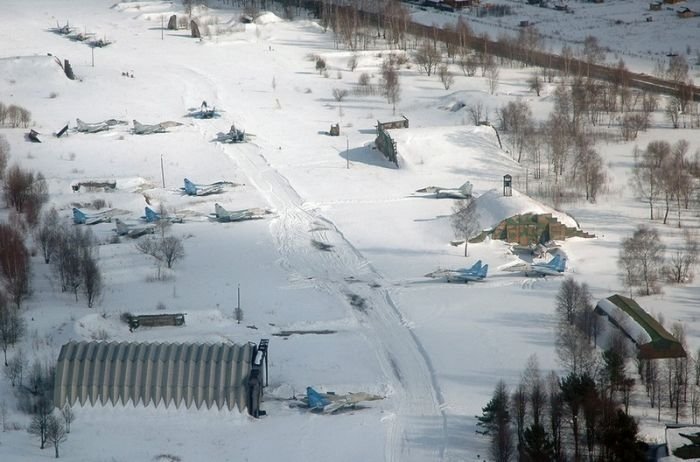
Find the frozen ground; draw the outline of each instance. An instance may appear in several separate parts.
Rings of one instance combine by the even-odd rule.
[[[12,146],[12,161],[47,175],[52,202],[67,220],[71,204],[101,198],[136,217],[143,215],[144,196],[185,216],[185,224],[173,225],[171,233],[183,237],[187,255],[165,282],[151,282],[156,268],[128,239],[111,245],[112,224],[95,225],[107,292],[94,310],[60,292],[40,257],[34,258],[33,293],[25,309],[30,331],[21,348],[34,358],[52,359],[69,338],[147,341],[254,341],[270,337],[270,384],[263,407],[269,415],[259,420],[227,412],[141,408],[80,408],[61,457],[73,461],[152,460],[165,453],[184,460],[474,460],[485,452],[485,441],[474,433],[475,419],[499,378],[516,384],[529,355],[536,354],[544,371],[558,368],[553,348],[553,299],[560,281],[533,279],[494,270],[483,284],[450,284],[421,277],[437,267],[463,266],[481,258],[494,269],[514,259],[503,243],[494,241],[469,246],[469,257],[448,243],[454,238],[449,225],[452,201],[422,197],[413,191],[429,185],[457,186],[470,179],[480,196],[500,187],[503,173],[520,174],[520,168],[500,149],[491,129],[467,126],[465,110],[452,111],[453,103],[483,101],[492,110],[515,97],[527,98],[539,118],[547,116],[550,88],[537,99],[522,84],[530,69],[503,70],[498,94],[489,96],[485,79],[460,77],[447,92],[436,78],[402,68],[399,112],[411,119],[411,130],[394,130],[401,155],[399,170],[372,148],[376,121],[397,118],[382,98],[348,96],[339,108],[332,96],[333,87],[351,90],[360,72],[377,73],[379,51],[361,53],[357,71],[346,70],[349,52],[335,50],[330,36],[311,21],[286,22],[268,14],[254,25],[238,25],[239,11],[223,9],[206,12],[221,25],[221,33],[201,41],[188,38],[188,31],[166,31],[161,41],[160,18],[181,10],[179,3],[86,1],[70,5],[47,0],[7,0],[0,21],[0,100],[29,108],[44,144],[26,144],[23,129],[0,129]],[[633,145],[609,144],[600,147],[610,171],[609,193],[597,204],[574,204],[565,208],[596,240],[573,239],[562,245],[570,260],[569,274],[588,284],[599,299],[621,290],[615,264],[620,239],[646,218],[647,209],[633,198],[626,179]],[[364,409],[335,416],[315,415],[290,407],[287,399],[311,386],[340,392],[364,391],[387,396]],[[644,299],[641,305],[673,322],[685,322],[692,351],[699,347],[700,321],[694,311],[697,287],[668,288],[663,295]],[[74,133],[58,140],[50,135],[77,117],[89,122],[112,118],[152,123],[170,120],[184,123],[165,134],[135,136],[126,125],[95,135]],[[117,319],[122,311],[155,312],[157,304],[188,313],[186,327],[130,331]],[[23,430],[0,434],[2,462],[53,457]],[[264,220],[226,224],[208,221],[215,201],[231,209],[266,206],[274,215]],[[202,183],[227,179],[240,184],[222,195],[200,198],[183,197],[177,192],[185,176]],[[72,26],[115,42],[91,54],[91,49],[48,30],[68,20]],[[71,181],[96,178],[117,180],[116,193],[70,192]],[[656,129],[641,135],[640,146],[654,139],[688,137],[692,152],[700,146],[697,133]],[[210,141],[233,124],[253,135],[250,143],[224,146]],[[196,120],[184,116],[204,100],[223,111],[220,119]],[[494,201],[484,217],[539,207],[514,195],[510,209]],[[639,414],[650,439],[664,437],[653,416],[644,416],[643,395],[639,395]],[[70,60],[80,81],[68,81],[48,53]],[[308,54],[324,55],[329,65],[329,78],[318,75]],[[245,320],[239,325],[231,318],[240,284]],[[335,334],[276,336],[281,330],[333,330]],[[9,382],[0,380],[0,401],[15,402]],[[10,420],[26,427],[29,419],[10,406]],[[342,137],[329,137],[324,132],[340,121]],[[677,231],[668,226],[663,235],[672,243]],[[332,245],[329,252],[320,251],[311,241]],[[165,188],[161,184],[160,160],[164,162]]]

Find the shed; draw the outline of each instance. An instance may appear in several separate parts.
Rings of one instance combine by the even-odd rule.
[[[607,316],[608,320],[625,334],[638,347],[638,358],[645,359],[681,358],[686,357],[686,353],[681,343],[671,334],[655,319],[650,315],[633,299],[617,294],[598,301],[594,311],[600,315]]]
[[[267,340],[263,339],[259,347],[253,343],[238,344],[207,344],[100,342],[70,342],[62,346],[57,362],[54,385],[54,404],[60,408],[66,405],[125,405],[130,401],[135,405],[171,406],[190,408],[193,404],[198,410],[201,406],[245,410],[255,416],[260,414],[259,404],[261,400],[263,383],[261,366],[263,362],[267,365]]]

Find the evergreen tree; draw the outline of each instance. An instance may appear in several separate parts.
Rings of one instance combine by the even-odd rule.
[[[554,447],[543,427],[541,424],[533,424],[524,431],[524,453],[526,462],[549,462],[554,460]]]

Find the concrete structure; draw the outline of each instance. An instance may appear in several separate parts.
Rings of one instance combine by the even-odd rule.
[[[254,342],[242,345],[220,344],[175,344],[162,343],[70,342],[62,347],[57,363],[54,390],[54,403],[59,408],[67,404],[93,405],[99,404],[126,405],[130,400],[134,406],[139,404],[159,406],[212,407],[245,410],[255,416],[259,415],[259,405],[262,394],[261,364],[263,360]],[[265,359],[267,350],[265,343]]]
[[[537,245],[552,240],[563,240],[573,237],[591,238],[595,236],[575,228],[569,227],[559,222],[559,220],[550,213],[536,214],[532,212],[513,216],[501,221],[492,229],[483,232],[468,241],[472,243],[481,242],[488,236],[492,238],[523,246]],[[506,192],[505,179],[504,180],[504,196]]]

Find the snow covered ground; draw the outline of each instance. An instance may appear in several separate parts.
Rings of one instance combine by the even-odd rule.
[[[110,245],[113,224],[95,224],[106,291],[96,309],[61,292],[40,256],[33,259],[32,295],[25,309],[30,333],[20,346],[31,358],[55,359],[62,344],[70,340],[242,342],[270,338],[270,384],[263,407],[268,415],[258,420],[230,412],[141,408],[80,408],[61,456],[72,461],[152,460],[169,453],[186,461],[209,460],[474,460],[485,453],[486,441],[474,433],[475,419],[499,378],[516,384],[529,356],[536,354],[543,370],[555,369],[553,300],[560,282],[554,278],[534,279],[492,270],[515,259],[501,241],[469,245],[469,258],[449,243],[454,237],[449,224],[452,202],[413,193],[428,185],[457,186],[470,179],[478,196],[500,190],[503,173],[520,174],[520,168],[499,146],[492,129],[465,125],[467,115],[452,104],[482,101],[492,110],[518,96],[530,101],[538,118],[548,114],[550,88],[536,99],[523,84],[531,69],[502,70],[498,94],[490,96],[486,79],[457,77],[451,89],[413,69],[401,69],[401,100],[396,111],[410,118],[412,129],[394,131],[401,157],[399,170],[373,148],[375,121],[399,118],[381,97],[348,96],[339,106],[332,96],[332,88],[352,89],[360,72],[376,73],[385,50],[359,53],[359,66],[353,73],[346,68],[350,52],[334,49],[331,36],[310,20],[284,21],[269,13],[250,25],[238,24],[239,10],[217,9],[204,13],[221,32],[199,41],[184,30],[160,32],[161,19],[183,11],[179,2],[72,2],[5,0],[0,18],[0,101],[29,108],[43,144],[25,143],[23,129],[0,129],[11,143],[12,161],[48,176],[52,203],[68,221],[71,204],[103,199],[112,207],[128,210],[133,219],[143,214],[145,197],[186,217],[170,231],[184,239],[186,255],[166,281],[153,281],[155,266],[126,239]],[[615,267],[619,241],[646,218],[647,209],[633,198],[626,179],[632,159],[632,144],[610,144],[599,147],[610,170],[609,192],[596,204],[574,204],[565,208],[595,239],[572,239],[562,245],[569,258],[568,274],[588,283],[597,299],[622,290]],[[338,392],[363,391],[387,396],[364,409],[333,416],[315,415],[289,406],[288,398],[302,393],[307,385]],[[695,313],[698,286],[686,286],[644,299],[640,304],[670,322],[685,322],[691,351],[700,346],[700,320]],[[77,118],[90,122],[113,118],[150,124],[170,120],[183,123],[164,134],[136,136],[124,125],[94,135],[71,132],[58,140],[50,135]],[[22,429],[0,434],[0,460],[10,462],[54,457]],[[118,320],[121,312],[155,313],[158,305],[187,314],[186,327],[130,330]],[[463,266],[479,259],[493,268],[484,284],[449,284],[421,276],[437,267]],[[230,209],[265,207],[274,211],[267,219],[229,224],[208,221],[215,201]],[[240,184],[221,195],[192,198],[178,194],[184,177],[203,183],[225,180]],[[49,31],[64,22],[115,42],[106,48],[91,48]],[[639,146],[655,139],[689,138],[692,152],[700,146],[696,132],[657,129],[641,134]],[[71,192],[71,182],[95,178],[117,180],[116,192]],[[211,141],[234,123],[252,136],[249,144],[221,145]],[[203,100],[223,111],[219,119],[197,120],[185,116]],[[495,199],[483,218],[501,216],[509,210],[536,211],[515,192],[516,208],[503,208]],[[664,437],[651,412],[646,417],[641,394],[639,413],[650,439]],[[69,82],[49,54],[70,61],[79,80]],[[310,53],[322,55],[330,66],[327,79],[315,71]],[[334,334],[274,336],[283,330],[332,330]],[[232,317],[239,285],[245,321],[238,325]],[[3,377],[0,381],[0,401],[14,403],[13,390]],[[9,405],[9,420],[26,427],[30,419]],[[324,132],[339,121],[342,136],[329,138]],[[680,232],[666,226],[663,236],[673,242]],[[314,241],[333,246],[326,252],[318,249]]]

